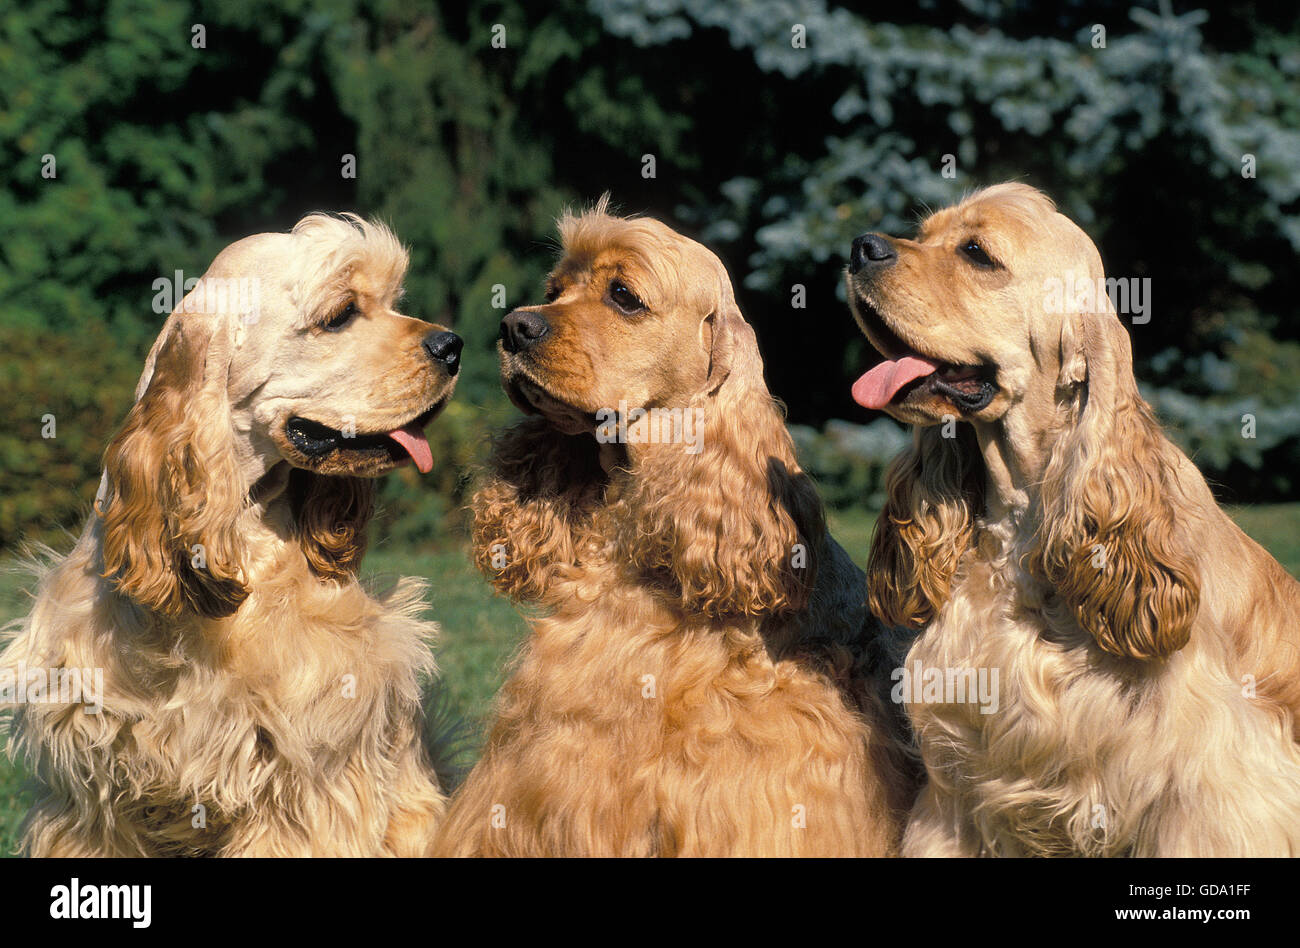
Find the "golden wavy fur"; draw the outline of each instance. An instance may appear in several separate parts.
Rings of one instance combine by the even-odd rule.
[[[24,755],[42,790],[26,824],[23,848],[36,856],[285,855],[416,855],[426,851],[445,804],[421,742],[420,676],[434,671],[428,644],[437,627],[422,619],[424,584],[407,578],[373,599],[357,580],[376,476],[404,457],[383,433],[426,421],[451,394],[454,373],[431,357],[423,342],[438,328],[392,311],[406,263],[405,251],[384,227],[359,220],[312,215],[287,234],[258,234],[226,248],[172,314],[154,345],[123,428],[109,446],[96,510],[71,553],[44,567],[33,611],[18,623],[0,660],[0,674],[22,675],[39,668],[50,681],[76,670],[102,673],[102,707],[33,697],[12,706],[11,752]]]
[[[906,664],[924,669],[998,669],[1001,699],[991,714],[976,704],[912,697],[907,706],[929,777],[909,821],[903,852],[913,855],[1300,855],[1300,755],[1295,731],[1300,708],[1300,586],[1219,509],[1198,470],[1162,433],[1134,382],[1129,337],[1104,290],[1088,294],[1104,277],[1099,255],[1087,236],[1031,187],[1004,183],[930,216],[916,241],[866,236],[847,278],[853,313],[876,348],[898,365],[918,356],[933,368],[904,386],[859,383],[865,400],[916,426],[913,447],[894,463],[869,563],[872,606],[883,619],[922,628]],[[1074,287],[1076,305],[1054,306],[1053,288]]]
[[[909,795],[873,685],[873,623],[866,610],[864,578],[826,532],[819,497],[798,464],[778,407],[767,390],[754,334],[737,309],[728,275],[712,252],[654,220],[611,217],[602,201],[592,212],[560,221],[565,254],[548,282],[548,304],[515,311],[503,321],[502,384],[530,417],[503,434],[495,445],[487,481],[474,497],[474,560],[502,592],[539,610],[530,636],[500,697],[486,750],[452,803],[436,851],[456,855],[885,855],[895,851]],[[679,412],[675,422],[637,408]],[[610,427],[621,421],[628,429],[615,440]]]

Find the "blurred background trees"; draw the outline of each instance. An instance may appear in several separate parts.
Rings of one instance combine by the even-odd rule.
[[[26,0],[0,13],[0,381],[0,548],[76,523],[93,497],[103,447],[124,415],[145,353],[164,317],[151,310],[155,279],[199,275],[223,244],[252,232],[287,229],[306,211],[350,209],[386,219],[413,251],[406,311],[454,326],[467,340],[464,378],[449,411],[428,432],[440,462],[425,480],[404,469],[384,485],[390,543],[428,544],[459,517],[469,472],[491,429],[513,416],[496,383],[494,285],[504,286],[508,307],[535,300],[554,251],[554,217],[609,190],[623,211],[657,214],[712,245],[730,267],[805,455],[835,504],[869,501],[902,436],[897,424],[853,405],[847,387],[874,359],[847,315],[839,278],[852,236],[871,229],[907,234],[921,215],[979,185],[1013,177],[1043,188],[1099,243],[1109,275],[1152,279],[1151,322],[1131,328],[1143,388],[1227,500],[1294,499],[1300,466],[1300,11],[1287,5],[1245,3],[1207,13],[1187,4],[926,2],[890,11],[889,23],[820,2],[673,0],[424,3],[276,0],[183,4],[151,0]],[[44,415],[56,416],[57,437],[41,437]],[[1242,415],[1254,416],[1256,438],[1242,438]],[[356,177],[343,176],[344,155],[356,156]]]

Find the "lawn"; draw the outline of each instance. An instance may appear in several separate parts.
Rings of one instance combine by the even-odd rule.
[[[503,680],[505,665],[521,643],[526,627],[511,604],[495,596],[489,586],[470,565],[462,548],[455,546],[428,552],[404,552],[379,546],[367,556],[364,572],[375,578],[404,573],[431,577],[431,612],[443,628],[437,650],[445,697],[470,728],[471,754],[477,751],[493,696]],[[1272,552],[1293,575],[1300,575],[1300,503],[1234,509],[1231,513],[1244,530]],[[26,805],[22,790],[23,775],[6,759],[0,758],[0,854],[12,853],[16,844],[16,831]],[[829,519],[833,533],[859,564],[864,561],[876,515],[864,511],[834,512]],[[14,571],[13,560],[0,561],[0,622],[24,614],[30,599],[24,591],[30,581]]]

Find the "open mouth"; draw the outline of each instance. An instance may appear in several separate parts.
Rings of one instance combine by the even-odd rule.
[[[855,294],[854,307],[860,322],[873,345],[886,357],[886,361],[871,369],[853,384],[852,393],[854,400],[864,407],[877,410],[906,400],[913,392],[922,391],[942,397],[966,413],[978,412],[989,405],[999,390],[993,379],[997,370],[992,365],[959,365],[930,358],[912,349],[889,327],[875,308],[859,295]]]
[[[301,416],[292,416],[285,425],[286,436],[296,449],[309,458],[318,459],[337,451],[400,464],[410,458],[421,473],[428,473],[433,467],[432,452],[423,429],[436,415],[445,403],[445,399],[438,402],[409,422],[386,433],[359,433],[352,435]]]

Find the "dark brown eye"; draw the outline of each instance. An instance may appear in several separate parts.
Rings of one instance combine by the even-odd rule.
[[[359,312],[355,302],[350,302],[341,310],[334,317],[324,324],[324,329],[329,332],[337,332],[343,329]]]
[[[544,299],[547,304],[554,302],[561,295],[561,287],[556,283],[548,283],[545,289]]]
[[[615,280],[610,284],[609,295],[615,306],[623,312],[629,314],[639,312],[646,309],[645,304],[624,284],[620,281]]]
[[[993,260],[976,240],[972,238],[963,243],[958,249],[972,263],[979,267],[989,269],[997,268],[998,264]]]

